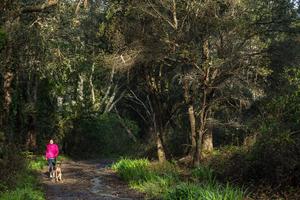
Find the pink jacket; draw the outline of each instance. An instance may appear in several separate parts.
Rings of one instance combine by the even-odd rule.
[[[59,150],[57,144],[47,144],[46,151],[46,155],[45,155],[47,160],[50,158],[56,158],[58,156],[59,152]]]

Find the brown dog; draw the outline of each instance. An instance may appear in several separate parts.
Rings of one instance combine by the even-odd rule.
[[[57,163],[55,170],[55,178],[56,182],[61,181],[59,182],[63,182],[62,177],[62,171],[61,167],[62,163]]]

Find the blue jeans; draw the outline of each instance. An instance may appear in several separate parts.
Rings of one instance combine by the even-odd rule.
[[[56,164],[56,159],[54,158],[48,158],[49,173],[51,173],[53,171]]]

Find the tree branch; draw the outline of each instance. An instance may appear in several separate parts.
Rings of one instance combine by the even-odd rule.
[[[48,1],[41,5],[35,6],[30,6],[22,8],[20,12],[21,14],[26,13],[41,12],[58,4],[59,0],[48,0]]]

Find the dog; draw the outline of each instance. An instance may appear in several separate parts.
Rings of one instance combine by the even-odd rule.
[[[57,164],[54,171],[55,177],[56,182],[63,182],[62,177],[62,167],[61,169],[62,163],[60,163],[62,162],[58,163]]]

